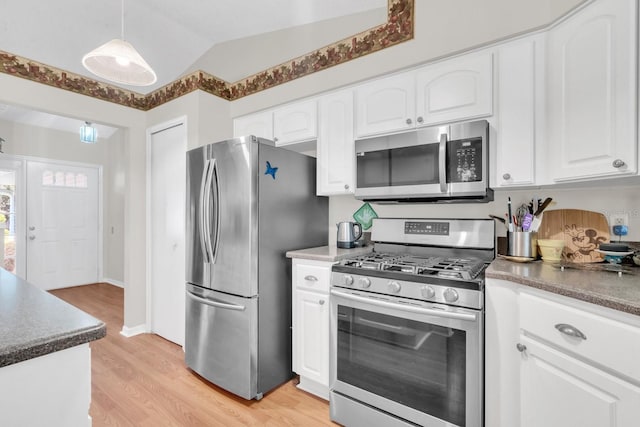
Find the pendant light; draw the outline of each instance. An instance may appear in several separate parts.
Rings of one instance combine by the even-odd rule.
[[[92,144],[97,142],[97,129],[92,126],[90,122],[85,122],[85,124],[80,127],[80,138],[81,142]]]
[[[154,71],[130,43],[124,40],[124,0],[122,0],[121,17],[121,39],[114,39],[102,45],[85,55],[82,60],[83,66],[89,71],[97,76],[117,83],[135,86],[148,86],[153,84],[157,81],[157,77]]]

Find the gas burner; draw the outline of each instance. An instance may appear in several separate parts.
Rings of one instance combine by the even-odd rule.
[[[424,275],[435,275],[441,277],[462,279],[463,280],[470,280],[474,278],[483,270],[485,265],[482,260],[469,258],[441,258],[437,262],[430,266],[418,270],[417,274]]]

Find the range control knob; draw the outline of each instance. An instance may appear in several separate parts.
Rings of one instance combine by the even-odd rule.
[[[451,303],[457,301],[459,297],[458,292],[451,288],[447,288],[444,292],[443,294],[445,301]]]
[[[435,290],[430,286],[425,286],[421,288],[421,293],[424,298],[429,299],[433,298],[435,295]]]
[[[362,288],[368,288],[371,286],[371,282],[370,279],[366,278],[362,278],[358,279],[358,285]]]
[[[354,280],[352,276],[350,275],[344,275],[343,278],[344,284],[348,286],[350,286],[353,284]]]
[[[390,292],[394,293],[398,293],[401,289],[401,285],[398,282],[394,281],[390,281],[388,284],[388,288]]]

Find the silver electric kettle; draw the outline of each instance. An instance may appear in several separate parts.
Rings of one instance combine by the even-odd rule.
[[[337,223],[337,248],[353,248],[356,246],[356,242],[362,235],[362,227],[360,223],[354,222],[345,222],[347,221]]]

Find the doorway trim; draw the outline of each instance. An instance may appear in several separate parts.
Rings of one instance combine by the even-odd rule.
[[[185,127],[187,134],[187,150],[188,148],[188,135],[187,116],[183,115],[148,128],[147,127],[146,133],[146,198],[145,202],[146,208],[146,252],[145,257],[146,261],[145,272],[146,279],[145,290],[146,310],[144,330],[140,330],[136,328],[137,333],[151,333],[152,323],[152,289],[151,276],[152,278],[151,265],[152,261],[151,256],[152,252],[151,247],[152,242],[151,235],[152,228],[151,211],[152,172],[151,169],[152,164],[151,147],[153,134],[181,125]],[[138,335],[134,333],[131,335]]]

